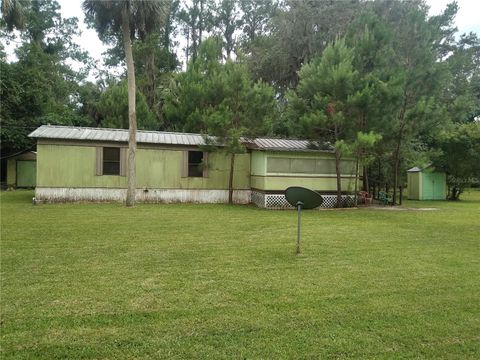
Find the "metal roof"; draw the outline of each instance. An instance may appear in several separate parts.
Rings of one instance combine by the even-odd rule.
[[[333,150],[331,146],[327,144],[323,144],[307,140],[295,139],[264,138],[257,138],[247,142],[247,147],[251,149],[265,150],[276,151],[318,151],[329,152]]]
[[[407,170],[407,172],[420,172],[432,166],[432,163],[429,163],[422,167],[414,167],[410,169]]]
[[[37,138],[72,140],[99,141],[128,142],[128,130],[122,129],[93,128],[83,127],[42,125],[31,133],[28,137]],[[137,143],[165,144],[182,145],[205,145],[204,137],[200,134],[180,133],[137,130]]]
[[[33,138],[54,139],[90,141],[97,141],[128,142],[128,130],[124,129],[94,128],[51,125],[42,125],[28,135]],[[284,139],[272,138],[257,138],[253,139],[244,139],[243,142],[249,149],[279,151],[332,151],[331,146],[305,140]],[[204,135],[192,133],[149,131],[137,130],[137,143],[161,144],[178,145],[188,145],[193,146],[206,145]]]

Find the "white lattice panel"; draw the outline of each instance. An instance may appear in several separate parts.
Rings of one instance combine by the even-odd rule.
[[[288,209],[293,207],[287,202],[287,201],[284,194],[268,194],[266,195],[265,196],[265,203],[266,208],[273,209]]]
[[[326,208],[332,208],[336,207],[337,201],[337,196],[335,195],[322,195],[324,201],[322,205],[319,207]],[[350,207],[354,206],[354,196],[352,195],[342,195],[342,206],[340,207]]]
[[[260,207],[264,207],[270,209],[294,209],[287,201],[284,194],[264,194],[260,192],[252,192],[252,202]],[[324,201],[320,208],[332,208],[336,207],[337,197],[336,195],[322,195]],[[354,206],[354,195],[342,195],[342,207],[350,207]]]
[[[252,203],[253,203],[259,207],[264,208],[265,208],[265,194],[261,192],[253,191],[251,193],[251,199]]]

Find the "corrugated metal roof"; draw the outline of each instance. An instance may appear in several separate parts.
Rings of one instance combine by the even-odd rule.
[[[247,147],[251,149],[265,150],[276,151],[316,151],[329,152],[333,150],[331,146],[327,144],[320,144],[320,143],[307,140],[295,139],[262,138],[256,138],[248,142]]]
[[[128,130],[122,129],[96,128],[64,126],[50,125],[42,125],[30,134],[29,137],[36,138],[69,140],[98,141],[128,142]],[[290,139],[266,138],[258,138],[254,139],[246,139],[242,142],[250,149],[278,151],[332,151],[331,146],[306,140]],[[137,143],[143,143],[158,144],[187,145],[194,146],[205,145],[204,136],[200,134],[171,132],[149,131],[143,131],[139,130],[137,133]]]
[[[42,125],[30,134],[29,137],[36,138],[61,139],[66,140],[108,141],[117,142],[128,142],[128,130],[122,129],[91,128],[83,127],[72,127],[62,126]],[[152,131],[143,131],[139,130],[137,133],[137,143],[168,144],[181,145],[205,145],[204,137],[200,134],[179,133]]]

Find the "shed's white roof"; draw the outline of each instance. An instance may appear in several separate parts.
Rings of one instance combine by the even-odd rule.
[[[50,125],[41,125],[28,136],[34,138],[53,139],[91,141],[97,141],[128,142],[128,130],[122,129],[98,128],[81,127]],[[280,151],[331,151],[331,147],[327,145],[321,146],[317,143],[306,140],[284,139],[270,138],[243,139],[244,144],[250,149]],[[194,146],[205,145],[204,135],[192,133],[149,131],[137,130],[137,143],[161,144],[178,145],[187,145]]]
[[[428,164],[427,164],[421,167],[414,167],[407,170],[407,172],[420,172],[432,166],[434,164],[430,163]]]

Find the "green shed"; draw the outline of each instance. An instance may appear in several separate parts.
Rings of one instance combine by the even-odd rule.
[[[8,158],[7,163],[7,186],[10,188],[34,188],[36,185],[36,152],[32,151],[28,151],[21,154]]]
[[[416,167],[409,169],[407,174],[408,180],[408,198],[412,200],[445,200],[447,195],[446,176],[445,172],[439,172],[430,164],[423,167]]]

